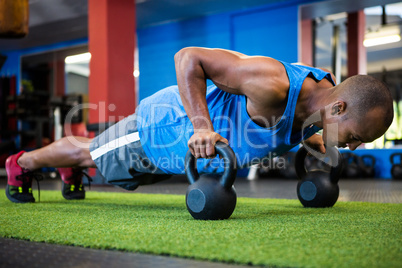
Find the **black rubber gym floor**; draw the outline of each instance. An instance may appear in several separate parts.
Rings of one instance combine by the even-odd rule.
[[[17,268],[36,267],[40,268],[47,267],[56,267],[60,268],[75,267],[95,268],[102,267],[108,268],[115,267],[126,267],[153,268],[157,267],[176,268],[182,267],[207,268],[216,268],[245,267],[243,266],[229,265],[225,264],[199,261],[171,257],[140,254],[106,250],[98,250],[75,247],[24,241],[0,238],[0,250],[1,254],[0,261],[0,267],[10,267]]]
[[[0,267],[109,267],[208,267],[246,267],[235,265],[198,261],[164,256],[160,256],[103,250],[97,250],[77,247],[48,244],[0,238]],[[402,203],[402,181],[375,179],[341,179],[339,183],[340,187],[340,201],[357,201],[387,203]],[[285,179],[262,179],[250,181],[244,178],[237,178],[235,185],[238,197],[269,198],[297,199],[296,190],[297,180]],[[179,194],[185,194],[188,184],[184,176],[175,176],[171,180],[161,182],[157,184],[139,187],[135,192],[148,193]],[[100,191],[128,192],[122,189],[107,185],[91,185],[91,191]],[[61,189],[61,182],[57,180],[46,180],[41,182],[41,189]],[[0,188],[5,188],[6,178],[0,178]]]

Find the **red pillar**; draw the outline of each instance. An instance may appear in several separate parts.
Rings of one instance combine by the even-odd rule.
[[[90,108],[89,119],[90,123],[117,121],[123,117],[132,114],[135,110],[135,85],[133,73],[134,67],[134,52],[136,44],[135,40],[136,28],[135,1],[131,0],[88,0],[89,34],[89,50],[91,54],[89,85],[89,103],[97,105],[97,109]]]
[[[312,67],[313,63],[313,29],[312,20],[310,19],[305,19],[301,21],[301,43],[300,41],[301,46],[300,50],[301,56],[299,57],[299,61],[305,64],[311,65]]]
[[[65,94],[65,64],[64,60],[57,60],[54,64],[53,66],[55,74],[54,75],[54,89],[53,94],[56,96],[64,96]]]
[[[348,65],[347,63],[348,71],[348,77],[358,74],[367,74],[367,59],[366,50],[363,45],[365,30],[365,15],[363,10],[361,10],[356,12],[348,14],[347,35],[347,43]]]

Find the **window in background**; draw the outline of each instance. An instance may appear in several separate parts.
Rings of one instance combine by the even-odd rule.
[[[72,55],[65,58],[66,87],[66,94],[83,94],[88,95],[88,84],[90,71],[89,68],[89,64],[91,56],[92,55],[88,52],[79,54],[75,55]]]
[[[394,4],[386,5],[384,9],[380,6],[365,9],[366,21],[366,31],[365,42],[373,40],[378,42],[370,47],[365,43],[367,54],[367,73],[387,83],[390,89],[394,99],[394,120],[391,126],[385,135],[374,142],[370,144],[366,144],[366,148],[388,148],[393,146],[402,144],[402,53],[402,42],[400,37],[402,25],[402,2]]]
[[[402,42],[400,37],[402,30],[402,2],[397,3],[384,6],[386,7],[378,6],[364,9],[366,17],[366,26],[365,43],[367,55],[367,73],[387,83],[390,89],[394,99],[394,106],[395,114],[393,123],[385,135],[374,142],[369,144],[365,144],[364,148],[387,148],[395,146],[402,146]],[[336,76],[338,83],[347,78],[347,13],[339,13],[323,17],[316,18],[314,22],[315,26],[314,55],[314,65],[321,68],[326,68],[332,71]],[[382,39],[382,44],[367,46],[367,40],[378,37],[385,37],[386,42]]]
[[[337,79],[338,83],[345,79],[347,74],[347,50],[346,43],[347,29],[346,27],[347,13],[344,12],[315,19],[315,35],[316,37],[314,43],[315,47],[314,64],[317,67],[329,69],[333,72]]]

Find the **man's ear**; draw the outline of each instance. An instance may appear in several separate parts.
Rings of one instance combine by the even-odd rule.
[[[331,107],[331,115],[333,116],[342,114],[345,111],[346,107],[346,103],[343,101],[337,101],[333,103]]]

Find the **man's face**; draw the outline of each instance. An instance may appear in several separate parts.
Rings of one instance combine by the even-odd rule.
[[[326,145],[341,147],[349,147],[350,150],[354,150],[363,143],[371,142],[383,135],[387,129],[384,125],[384,112],[379,108],[375,108],[366,113],[366,115],[360,118],[364,119],[359,120],[349,114],[346,120],[343,114],[324,121],[323,138]]]

